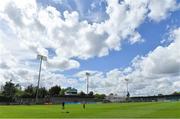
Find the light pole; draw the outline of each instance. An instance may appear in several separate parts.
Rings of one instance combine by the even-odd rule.
[[[87,78],[86,82],[87,86],[87,96],[89,92],[89,79],[90,73],[86,72],[86,76]]]
[[[128,99],[130,95],[129,92],[129,86],[128,88],[129,79],[126,78],[125,80],[126,82],[127,92],[127,96],[126,94],[127,98]]]
[[[38,103],[38,99],[39,87],[41,75],[41,68],[43,59],[45,61],[47,61],[47,57],[42,55],[37,55],[37,58],[40,59],[39,72],[38,78],[38,82],[36,92],[36,103]]]

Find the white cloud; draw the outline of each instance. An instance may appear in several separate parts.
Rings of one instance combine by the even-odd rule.
[[[153,74],[159,75],[166,74],[175,74],[179,72],[180,70],[180,59],[179,61],[180,55],[179,51],[180,43],[180,39],[179,32],[180,34],[180,29],[178,28],[171,33],[171,37],[173,37],[174,41],[168,46],[159,46],[151,52],[146,56],[141,58],[135,62],[134,61],[134,65],[140,69],[140,70],[146,72],[144,73],[149,73],[146,75]]]
[[[18,55],[22,55],[24,50],[28,51],[27,53],[33,58],[35,54],[32,57],[32,53],[40,53],[39,49],[53,48],[57,56],[63,59],[71,60],[71,58],[78,57],[76,58],[86,59],[91,58],[96,56],[101,57],[109,54],[109,50],[121,50],[121,43],[124,39],[128,39],[132,44],[138,42],[142,40],[141,36],[136,30],[146,17],[148,11],[147,7],[148,3],[148,0],[135,2],[130,0],[125,0],[119,4],[118,1],[107,1],[108,6],[106,11],[110,18],[100,23],[94,23],[90,24],[86,21],[79,21],[79,13],[75,12],[70,13],[66,11],[63,13],[61,13],[51,6],[48,6],[45,8],[38,6],[35,0],[31,1],[17,1],[7,1],[6,4],[2,4],[1,13],[1,19],[5,28],[5,30],[1,28],[2,32],[1,34],[7,36],[2,39],[10,39],[12,43],[8,42],[2,44],[10,50],[13,55],[18,52]],[[8,36],[8,32],[13,33],[13,37]],[[18,46],[9,48],[8,45],[14,45]],[[3,42],[5,40],[0,40]],[[168,10],[165,11],[168,12]]]
[[[61,58],[55,57],[57,58],[48,60],[47,65],[47,67],[52,69],[52,70],[56,69],[54,70],[64,71],[62,70],[67,70],[79,67],[80,66],[79,62],[78,62],[74,60],[63,59]]]
[[[179,9],[179,8],[175,0],[150,0],[149,3],[149,7],[148,7],[150,11],[150,13],[148,15],[149,18],[155,21],[159,22],[159,21],[164,19],[170,14],[168,13],[176,10]]]

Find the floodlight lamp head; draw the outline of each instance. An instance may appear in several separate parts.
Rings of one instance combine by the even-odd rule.
[[[38,54],[37,57],[37,59],[41,59],[42,57],[42,60],[47,61],[47,56],[45,56]]]
[[[86,76],[90,76],[90,73],[88,72],[86,72]]]
[[[130,80],[126,78],[125,81],[129,81]]]

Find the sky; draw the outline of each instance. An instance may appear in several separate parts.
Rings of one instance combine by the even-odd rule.
[[[32,84],[36,87],[37,83],[39,63],[38,54],[43,55],[47,57],[47,61],[43,61],[40,86],[48,88],[58,85],[64,88],[69,87],[77,88],[80,91],[86,91],[86,72],[90,72],[90,91],[97,93],[104,93],[108,94],[113,93],[122,96],[126,96],[126,83],[125,79],[129,79],[129,91],[132,96],[150,95],[165,94],[169,94],[180,90],[180,0],[27,0],[8,0],[4,1],[0,1],[0,85],[2,85],[7,81],[12,80],[14,83],[19,84],[24,88]]]

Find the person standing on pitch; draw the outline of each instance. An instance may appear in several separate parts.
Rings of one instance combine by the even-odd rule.
[[[85,109],[85,101],[83,101],[83,109]]]
[[[65,102],[62,102],[62,108],[64,111],[65,107]]]

